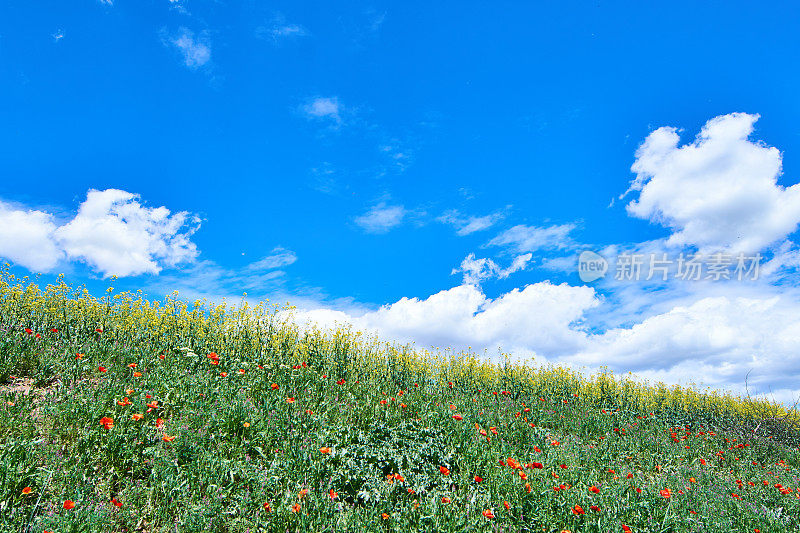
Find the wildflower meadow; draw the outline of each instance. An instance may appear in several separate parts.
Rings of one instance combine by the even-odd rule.
[[[605,373],[586,377],[563,368],[491,363],[469,354],[442,354],[383,342],[345,327],[329,331],[295,326],[289,310],[276,306],[210,306],[173,297],[151,302],[139,293],[106,293],[101,299],[63,282],[43,287],[4,271],[0,277],[0,531],[65,533],[69,532],[460,531],[547,532],[779,532],[800,530],[800,434],[795,411],[772,403],[709,391],[649,384]]]

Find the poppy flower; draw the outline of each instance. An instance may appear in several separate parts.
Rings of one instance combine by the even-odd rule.
[[[239,374],[245,374],[245,370],[243,369],[239,369]]]
[[[405,482],[405,478],[399,473],[395,473],[394,476],[393,476],[396,481],[401,482]]]
[[[458,421],[459,421],[463,420],[463,416],[458,414],[456,414],[452,416],[452,418]]]
[[[387,520],[389,517],[390,516],[386,513],[382,513],[381,517],[382,517],[383,520]]]
[[[450,474],[450,470],[447,468],[443,466],[440,466],[439,469],[441,474],[446,476]]]
[[[266,513],[271,511],[271,507],[269,502],[264,502],[262,505]]]
[[[124,397],[122,400],[118,400],[117,403],[118,405],[122,406],[126,406],[131,405],[131,403],[128,397]]]
[[[136,368],[137,366],[137,364],[135,363],[131,363],[126,366],[129,368]],[[81,355],[83,354],[78,354]]]
[[[576,515],[581,515],[585,514],[585,512],[583,508],[579,505],[576,504],[572,509],[572,512]]]
[[[154,409],[158,408],[158,402],[157,400],[153,400],[153,401],[147,404],[146,404],[148,408]]]
[[[99,372],[103,373],[107,372],[107,369],[105,367],[101,366],[99,366],[98,369]]]
[[[24,330],[26,334],[30,334],[29,335],[33,333],[32,329],[28,328],[25,328]]]
[[[659,492],[660,495],[666,499],[668,499],[671,497],[671,493],[670,489],[666,488],[668,489],[661,489]]]
[[[301,490],[298,494],[298,498],[303,500],[308,493],[310,491],[306,488],[302,489]]]
[[[76,360],[81,360],[85,355],[81,353],[77,353],[79,354],[76,354]]]
[[[452,503],[452,502],[451,498],[444,496],[446,497],[442,497],[442,503],[449,504],[447,503]]]
[[[483,480],[484,479],[477,475],[474,476],[474,481],[477,483],[479,483],[483,481]]]
[[[220,371],[220,376],[224,378],[225,377],[227,377],[227,372],[223,372],[225,371],[221,372]]]
[[[142,373],[137,371],[133,373],[133,377],[137,377],[137,378],[142,376]]]
[[[157,418],[156,421],[156,426],[157,428],[161,428],[164,424],[164,420],[160,418]]]
[[[164,434],[162,438],[163,441],[166,442],[172,442],[175,438],[175,436],[169,436],[165,434]]]
[[[32,491],[31,487],[24,487],[22,490],[22,494],[26,495],[31,493]]]
[[[117,500],[116,498],[112,498],[110,503],[111,503],[117,507],[120,508],[122,507],[122,503]]]
[[[67,510],[70,510],[74,508],[75,506],[75,502],[70,500],[66,500],[63,504],[63,508]]]
[[[504,503],[503,504],[506,510],[510,510],[511,505],[510,504],[508,501],[504,501]]]
[[[243,425],[246,428],[248,428],[252,425],[248,422],[244,422]]]
[[[531,493],[532,492],[532,488],[529,482],[525,484],[525,489],[527,493]]]
[[[286,397],[286,402],[292,404],[290,403],[294,403],[296,401],[294,397],[288,397],[287,399]]]
[[[330,499],[333,500],[338,498],[338,494],[332,489],[330,489],[329,494]]]
[[[274,383],[271,385],[271,389],[273,390],[277,390],[279,387],[280,386],[276,383]]]
[[[590,491],[597,494],[598,493],[600,492],[600,489],[597,487],[593,485],[594,486],[589,487],[589,491]]]
[[[590,510],[592,510],[594,512],[599,512],[600,510],[600,508],[598,506],[594,505],[590,505]]]
[[[138,421],[144,418],[144,414],[134,413],[131,417],[134,421]]]
[[[297,513],[301,510],[301,506],[300,505],[295,503],[295,504],[292,505],[292,511],[293,513]]]
[[[490,519],[490,520],[495,518],[495,516],[492,511],[493,510],[487,509],[483,511],[482,514],[485,518]]]
[[[100,423],[105,429],[110,430],[113,426],[114,422],[112,418],[106,417],[104,417],[100,419]]]
[[[58,333],[59,330],[56,328],[51,328],[51,333]]]
[[[330,454],[331,452],[331,448],[329,447],[324,447],[320,448],[320,453],[325,454]]]

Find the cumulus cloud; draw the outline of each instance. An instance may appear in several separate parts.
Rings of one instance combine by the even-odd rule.
[[[451,225],[456,228],[456,235],[463,236],[480,231],[486,230],[502,220],[505,216],[505,212],[497,212],[483,216],[466,216],[461,214],[458,210],[453,209],[447,211],[437,218],[439,222]]]
[[[495,261],[489,258],[475,258],[475,253],[470,253],[462,262],[459,268],[453,269],[451,274],[463,273],[463,284],[480,284],[481,281],[494,278],[504,279],[513,273],[525,268],[532,258],[532,253],[523,254],[516,256],[508,267],[504,268],[500,267]]]
[[[157,274],[164,268],[194,261],[198,254],[195,244],[190,239],[200,221],[186,212],[171,213],[166,207],[151,208],[141,205],[138,195],[121,190],[109,189],[104,191],[90,190],[74,218],[59,227],[51,214],[41,211],[14,208],[0,202],[0,255],[30,269],[47,272],[55,268],[59,260],[65,259],[83,262],[104,276],[130,276],[148,273]]]
[[[407,211],[402,205],[387,205],[386,202],[381,202],[370,208],[366,213],[355,218],[355,223],[367,232],[376,234],[385,233],[402,223]]]
[[[777,149],[749,139],[759,115],[733,113],[708,120],[693,142],[679,147],[679,135],[674,127],[662,127],[652,132],[638,149],[632,169],[636,174],[629,191],[638,193],[638,197],[626,206],[630,215],[663,225],[672,231],[667,244],[673,246],[694,246],[704,250],[720,249],[753,253],[783,239],[796,230],[800,219],[800,184],[784,187],[776,184],[782,168],[781,154]]]
[[[53,236],[56,226],[52,215],[42,211],[20,208],[16,208],[9,204],[0,201],[0,257],[4,257],[33,271],[47,272],[53,269],[64,254],[57,244]]]
[[[182,27],[176,36],[167,39],[167,43],[176,48],[181,54],[185,65],[191,69],[195,69],[201,67],[209,62],[211,58],[211,50],[209,41],[207,35],[203,34],[197,36],[190,30]]]
[[[343,312],[324,309],[297,312],[296,317],[301,321],[322,323],[347,322],[359,328],[377,332],[385,338],[416,343],[428,346],[495,350],[499,348],[521,354],[547,353],[557,355],[573,352],[581,347],[584,334],[575,326],[585,311],[599,304],[593,289],[588,287],[572,287],[566,284],[555,285],[545,281],[519,289],[515,289],[495,299],[488,298],[476,285],[462,285],[437,293],[425,299],[405,298],[355,318]]]
[[[575,224],[564,224],[542,227],[522,225],[517,225],[502,232],[491,240],[487,245],[506,247],[514,250],[518,253],[534,252],[538,250],[552,248],[563,248],[574,244],[569,234],[576,228]]]

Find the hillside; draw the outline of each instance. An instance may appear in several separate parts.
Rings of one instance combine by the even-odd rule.
[[[773,405],[706,391],[643,384],[601,373],[589,379],[561,368],[538,369],[482,362],[467,354],[450,358],[380,342],[351,331],[301,331],[273,307],[237,308],[190,306],[177,300],[148,301],[135,294],[106,294],[101,300],[63,283],[43,288],[5,273],[0,278],[0,530],[42,532],[204,531],[223,532],[295,531],[710,531],[797,531],[800,527],[800,437],[794,416]]]

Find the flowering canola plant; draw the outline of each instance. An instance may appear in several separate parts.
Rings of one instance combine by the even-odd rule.
[[[708,391],[646,383],[602,373],[587,378],[564,368],[489,363],[468,353],[432,352],[386,343],[349,329],[301,329],[292,322],[290,309],[265,304],[254,307],[182,302],[176,295],[149,302],[139,293],[105,294],[101,299],[61,282],[43,287],[4,271],[0,275],[0,531],[349,531],[797,531],[800,527],[800,441],[796,413],[770,403]]]

